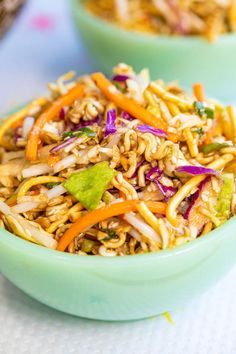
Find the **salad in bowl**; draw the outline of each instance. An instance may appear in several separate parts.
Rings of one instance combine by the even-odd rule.
[[[63,76],[54,84],[49,84],[50,96],[37,98],[15,113],[5,118],[0,128],[0,219],[1,227],[28,241],[49,248],[82,256],[121,256],[155,252],[173,248],[206,235],[212,230],[219,227],[235,214],[236,130],[236,116],[233,106],[227,106],[206,97],[203,86],[199,83],[193,84],[193,93],[189,95],[175,83],[167,84],[160,80],[151,81],[147,69],[137,73],[128,65],[121,63],[114,68],[113,76],[109,79],[99,72],[73,79],[73,72]]]

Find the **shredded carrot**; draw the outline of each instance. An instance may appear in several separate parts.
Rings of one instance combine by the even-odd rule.
[[[26,115],[28,115],[31,110],[39,106],[41,107],[47,103],[47,99],[45,98],[38,98],[27,105],[18,111],[9,116],[5,118],[3,118],[3,122],[0,127],[0,139],[1,145],[3,145],[4,137],[5,133],[11,128],[13,124],[18,124],[18,122],[22,120]]]
[[[35,196],[40,194],[40,190],[38,189],[34,190],[29,191],[29,195],[31,196]]]
[[[102,73],[98,72],[91,75],[91,76],[97,87],[101,90],[103,94],[120,108],[126,111],[136,118],[153,127],[163,129],[163,130],[167,129],[167,125],[161,117],[157,117],[133,100],[125,96],[120,92],[118,90]]]
[[[24,119],[23,118],[13,123],[11,127],[13,129],[17,129],[17,128],[22,126],[23,124]]]
[[[118,203],[115,203],[87,213],[77,220],[65,233],[60,239],[57,248],[60,251],[64,251],[77,235],[86,230],[93,225],[106,219],[133,211],[137,209],[138,200],[131,200],[122,202]],[[160,214],[165,214],[166,208],[166,204],[159,202],[146,202],[147,206],[152,212]]]
[[[203,142],[203,145],[211,144],[213,142],[213,138],[217,135],[217,129],[218,129],[217,125],[217,121],[215,120],[214,119],[212,127],[206,132],[206,134],[205,138]]]
[[[83,95],[84,91],[82,84],[78,84],[72,88],[69,92],[62,96],[58,98],[39,116],[30,132],[28,140],[26,147],[26,156],[27,160],[31,161],[35,161],[37,158],[38,149],[40,142],[40,134],[42,129],[46,122],[57,119],[61,109],[65,106],[71,105],[75,100]]]
[[[213,141],[213,131],[210,129],[206,134],[205,138],[203,142],[203,145],[207,145],[212,143]]]
[[[53,168],[57,162],[59,162],[61,159],[62,158],[58,155],[49,154],[48,157],[47,162],[48,166]]]
[[[156,214],[164,215],[166,214],[166,210],[167,206],[166,203],[160,202],[149,201],[145,202],[145,203],[150,210],[151,211]]]
[[[193,83],[193,87],[192,85],[194,95],[198,101],[203,102],[205,101],[205,91],[204,86],[200,83],[195,83],[194,85]]]
[[[146,124],[163,130],[167,132],[168,127],[166,123],[161,116],[156,116],[148,110],[144,108],[140,105],[134,100],[127,97],[120,92],[102,73],[98,72],[92,74],[91,77],[97,86],[106,97],[122,110],[126,111],[134,117]],[[180,140],[179,134],[168,133],[168,138],[174,142]]]

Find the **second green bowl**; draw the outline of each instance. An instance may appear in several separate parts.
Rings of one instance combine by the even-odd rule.
[[[227,101],[234,97],[236,89],[236,34],[227,34],[220,36],[215,43],[209,43],[206,39],[199,37],[174,37],[151,35],[126,31],[92,15],[84,9],[83,0],[71,0],[72,15],[74,20],[75,25],[91,55],[98,67],[103,71],[110,74],[113,66],[120,62],[124,62],[133,66],[137,71],[145,67],[150,68],[152,79],[161,78],[167,81],[178,80],[184,87],[189,88],[193,82],[203,82],[209,94]]]

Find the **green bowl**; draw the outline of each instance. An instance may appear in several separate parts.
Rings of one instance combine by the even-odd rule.
[[[236,218],[232,218],[227,223],[206,236],[172,250],[167,250],[157,253],[110,258],[102,257],[73,255],[50,250],[23,240],[0,228],[0,270],[5,277],[30,296],[51,307],[69,314],[94,319],[114,321],[139,319],[171,311],[183,305],[206,290],[224,275],[232,266],[235,261],[236,240],[235,236]]]
[[[189,88],[193,82],[203,82],[209,94],[222,99],[232,98],[235,94],[236,82],[236,71],[235,67],[236,59],[236,34],[227,34],[220,36],[216,42],[211,45],[206,39],[199,37],[175,37],[151,35],[126,31],[119,28],[101,19],[90,14],[84,9],[82,0],[71,0],[72,13],[75,25],[91,55],[99,68],[109,75],[113,66],[120,62],[130,63],[137,71],[144,67],[150,68],[152,79],[161,78],[167,81],[178,80],[184,87]]]
[[[236,238],[235,234],[236,218],[233,218],[225,224],[208,235],[172,250],[167,250],[157,253],[110,258],[102,257],[73,255],[50,250],[23,240],[0,228],[0,270],[5,277],[26,293],[44,304],[64,312],[74,315],[93,319],[106,320],[131,320],[144,318],[173,310],[183,305],[206,290],[225,274],[232,266],[235,261]]]
[[[180,246],[175,249],[140,255],[119,257],[82,256],[69,254],[47,249],[24,240],[0,228],[0,272],[15,285],[33,298],[51,307],[70,314],[93,319],[106,320],[129,320],[140,319],[176,309],[200,294],[214,284],[232,267],[235,262],[236,239],[235,235],[236,217],[232,219],[206,236],[197,239],[187,244]]]

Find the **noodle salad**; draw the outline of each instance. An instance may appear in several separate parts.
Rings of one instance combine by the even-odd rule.
[[[73,80],[74,73],[70,72],[49,85],[50,96],[36,99],[17,112],[5,118],[0,127],[0,226],[26,240],[46,247],[80,255],[120,256],[160,251],[180,245],[205,235],[225,222],[235,214],[236,134],[236,115],[232,106],[225,107],[218,102],[206,98],[203,86],[198,83],[193,85],[193,94],[189,95],[175,83],[165,84],[162,80],[151,81],[147,69],[136,74],[131,66],[120,64],[115,67],[111,80],[99,72]]]
[[[165,35],[199,35],[207,37],[209,41],[214,41],[220,34],[234,32],[236,29],[236,1],[234,0],[151,0],[85,0],[85,6],[88,11],[99,17],[112,22],[121,27],[128,30],[132,30],[149,33]]]

